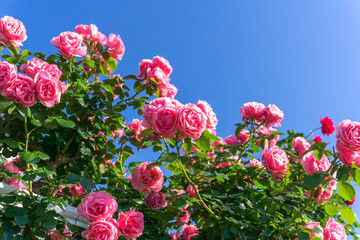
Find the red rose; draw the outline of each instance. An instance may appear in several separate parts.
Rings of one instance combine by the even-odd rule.
[[[326,118],[321,118],[320,121],[322,125],[321,129],[323,134],[328,136],[333,133],[335,129],[332,119],[328,118],[330,117],[324,117]]]

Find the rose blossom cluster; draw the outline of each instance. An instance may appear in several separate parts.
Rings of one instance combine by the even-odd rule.
[[[22,22],[10,16],[4,16],[0,21],[0,43],[3,43],[6,47],[10,47],[12,43],[15,47],[19,47],[22,46],[22,42],[23,42],[27,39],[26,30]]]
[[[336,147],[340,155],[339,158],[344,164],[349,166],[353,163],[360,167],[360,122],[353,122],[349,120],[344,120],[336,126],[336,136],[337,140]]]
[[[125,51],[125,47],[120,36],[112,33],[107,37],[98,30],[97,26],[91,24],[89,25],[79,25],[75,27],[75,32],[71,32],[69,31],[60,33],[59,37],[54,37],[50,42],[58,49],[59,53],[65,57],[66,59],[71,60],[73,56],[84,57],[87,51],[87,46],[91,48],[94,52],[97,50],[96,46],[98,43],[103,46],[107,45],[107,51],[110,57],[121,60],[123,55]],[[100,54],[96,57],[100,59]],[[84,43],[86,46],[83,46]]]
[[[37,97],[43,105],[50,108],[59,103],[61,96],[67,89],[65,84],[59,80],[62,74],[62,73],[55,64],[50,64],[38,58],[33,58],[26,64],[21,65],[20,71],[28,75],[22,75],[17,73],[17,67],[13,64],[6,62],[0,62],[0,91],[2,91],[2,95],[9,100],[13,100],[17,103],[21,104],[26,107],[30,107],[37,103]]]
[[[116,240],[121,236],[121,232],[128,239],[134,239],[142,235],[144,227],[144,218],[143,214],[134,210],[131,210],[127,212],[121,212],[117,221],[113,217],[118,207],[116,200],[107,193],[103,191],[98,192],[93,192],[83,199],[77,209],[78,215],[83,217],[89,221],[90,225],[82,232],[82,236],[88,240],[95,240],[99,239],[108,240]]]
[[[197,105],[189,103],[184,105],[174,99],[166,97],[163,97],[152,100],[149,104],[144,105],[142,108],[143,116],[145,120],[142,124],[145,128],[151,128],[159,135],[166,138],[173,138],[178,132],[184,140],[187,136],[195,140],[201,137],[202,133],[207,129],[211,130],[215,129],[218,121],[210,105],[204,101],[198,101]]]
[[[170,79],[169,77],[173,70],[171,66],[168,61],[164,58],[159,56],[155,56],[152,60],[148,59],[143,59],[139,64],[139,69],[140,73],[137,76],[140,78],[144,78],[147,83],[155,84],[159,88],[159,97],[165,97],[174,98],[177,93],[178,89],[173,85],[169,83]]]
[[[255,122],[259,123],[264,122],[266,125],[266,127],[270,127],[271,125],[277,127],[281,127],[281,126],[280,122],[283,120],[284,116],[283,112],[275,105],[273,104],[269,104],[267,108],[266,106],[261,103],[255,102],[249,102],[244,104],[240,110],[240,112],[242,115],[242,120],[244,121],[248,121],[252,119],[254,119]]]

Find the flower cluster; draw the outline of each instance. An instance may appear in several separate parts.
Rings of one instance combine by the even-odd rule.
[[[270,127],[272,125],[276,127],[280,127],[281,126],[280,122],[283,120],[284,116],[283,112],[276,106],[273,104],[269,104],[267,108],[266,106],[261,103],[253,102],[249,102],[244,104],[242,108],[241,107],[240,112],[242,115],[242,120],[244,121],[253,119],[258,123],[260,123],[264,121],[266,123],[266,127]]]
[[[116,200],[104,191],[93,192],[83,199],[77,209],[79,215],[87,219],[91,223],[81,235],[88,240],[104,239],[105,240],[116,240],[121,236],[121,232],[128,239],[134,239],[142,235],[144,224],[143,214],[134,210],[131,210],[127,212],[121,212],[117,221],[113,217],[118,207]]]
[[[20,71],[28,75],[22,75],[17,73],[17,67],[11,63],[5,62],[0,62],[0,91],[2,91],[2,95],[9,100],[13,100],[17,103],[19,103],[26,107],[30,107],[37,103],[36,99],[38,98],[43,105],[50,108],[59,103],[61,96],[67,89],[65,84],[59,80],[62,74],[62,73],[55,64],[51,65],[41,59],[33,58],[26,64],[21,65]]]
[[[79,25],[75,27],[75,32],[71,32],[69,31],[60,33],[60,35],[54,38],[50,41],[55,47],[59,49],[58,52],[66,58],[66,59],[71,60],[73,56],[84,57],[86,54],[88,48],[91,52],[91,54],[95,54],[97,58],[102,58],[97,52],[97,44],[100,44],[100,46],[106,46],[107,51],[110,57],[121,60],[123,55],[125,51],[125,47],[120,36],[112,33],[107,37],[98,30],[97,26],[91,24],[89,25]]]
[[[159,135],[166,138],[173,138],[178,132],[183,139],[187,136],[195,140],[201,137],[202,133],[207,129],[215,129],[218,121],[215,114],[209,104],[204,101],[199,101],[196,105],[191,103],[184,105],[176,100],[167,97],[163,97],[152,100],[149,104],[144,105],[142,108],[143,116],[145,119],[142,125],[146,128],[151,128]]]
[[[170,79],[169,77],[173,70],[171,66],[168,61],[164,58],[159,56],[154,56],[153,60],[147,59],[142,60],[139,65],[140,72],[137,76],[140,78],[144,78],[147,83],[155,84],[159,90],[159,97],[165,97],[174,98],[177,93],[178,89],[173,85],[169,83]]]

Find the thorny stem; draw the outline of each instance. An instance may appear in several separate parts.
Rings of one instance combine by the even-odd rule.
[[[213,216],[218,220],[222,219],[214,213],[205,203],[202,198],[198,190],[195,185],[191,180],[187,174],[185,169],[182,163],[181,162],[180,157],[180,153],[178,144],[176,144],[177,152],[178,157],[177,160],[179,163],[181,167],[181,170],[184,174],[186,178],[189,182],[190,184],[193,188],[201,204],[210,214],[211,215]]]

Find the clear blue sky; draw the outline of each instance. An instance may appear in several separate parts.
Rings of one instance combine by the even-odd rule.
[[[217,115],[219,120],[217,131],[219,136],[225,137],[235,132],[233,124],[240,121],[239,109],[245,102],[256,101],[266,104],[273,103],[284,111],[285,117],[280,131],[291,129],[306,132],[320,126],[319,117],[330,116],[336,124],[344,119],[360,122],[360,2],[356,0],[309,0],[295,1],[279,0],[269,1],[209,0],[195,1],[191,0],[173,1],[158,0],[120,1],[94,0],[80,1],[76,0],[50,1],[30,0],[32,1],[1,1],[0,16],[9,15],[22,20],[27,30],[28,39],[23,46],[33,52],[42,51],[49,53],[56,52],[49,40],[64,31],[74,31],[74,27],[79,24],[96,24],[104,34],[116,33],[120,35],[126,47],[126,51],[122,61],[118,65],[118,71],[122,76],[138,73],[138,64],[142,59],[160,55],[169,60],[174,69],[170,80],[179,90],[177,98],[181,103],[196,102],[200,99],[210,103]],[[336,139],[322,136],[324,141],[334,143]],[[355,204],[356,212],[360,215],[359,200]],[[146,158],[146,153],[142,152],[137,156]]]

